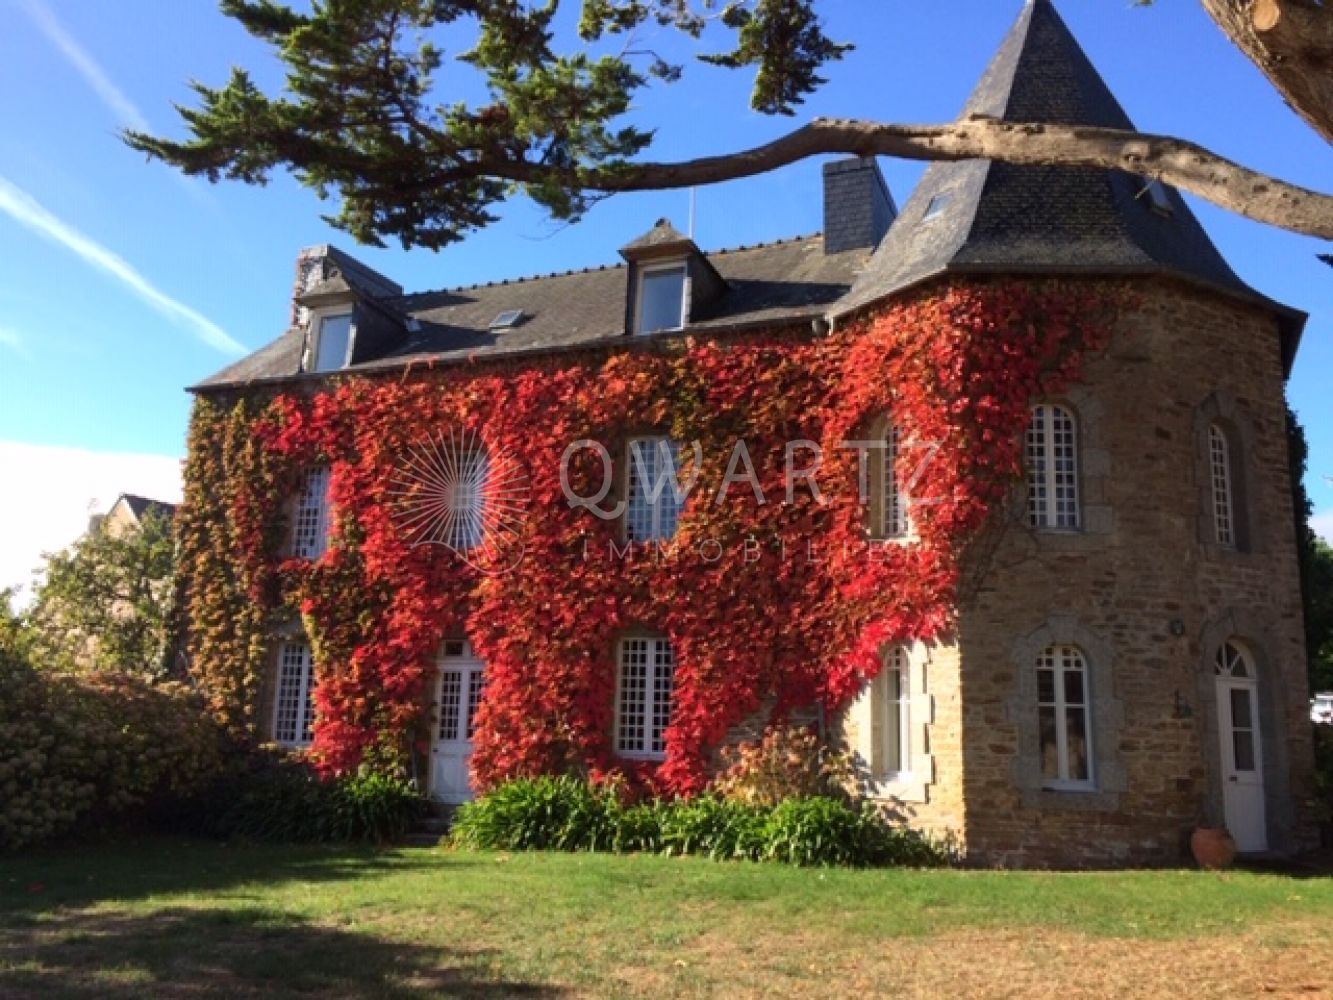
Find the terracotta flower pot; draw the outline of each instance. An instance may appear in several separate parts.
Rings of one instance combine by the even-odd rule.
[[[1199,866],[1205,869],[1216,870],[1228,868],[1234,860],[1236,853],[1236,845],[1228,831],[1223,827],[1199,827],[1193,832],[1190,843],[1192,853]]]

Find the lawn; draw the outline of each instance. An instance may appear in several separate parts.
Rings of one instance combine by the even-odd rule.
[[[1333,879],[1183,871],[1088,873],[809,870],[642,856],[480,854],[412,849],[384,851],[223,845],[167,839],[60,850],[0,862],[0,997],[230,997],[304,995],[332,997],[785,996],[1181,996],[1333,995]]]

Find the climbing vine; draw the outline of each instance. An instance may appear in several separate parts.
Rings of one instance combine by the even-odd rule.
[[[948,285],[889,306],[821,339],[774,331],[716,340],[641,341],[637,350],[550,357],[527,365],[476,364],[415,371],[398,379],[347,377],[310,394],[283,392],[242,402],[201,396],[193,420],[182,531],[193,670],[221,715],[250,727],[267,644],[282,620],[300,614],[314,646],[318,684],[314,755],[330,771],[352,768],[368,754],[403,755],[427,748],[434,654],[445,637],[468,636],[486,665],[487,689],[477,715],[472,772],[481,789],[506,778],[552,772],[619,773],[658,790],[688,794],[703,788],[728,731],[758,711],[777,719],[810,703],[837,710],[876,672],[884,643],[939,637],[950,630],[964,552],[1010,494],[1022,467],[1022,435],[1033,398],[1063,391],[1106,338],[1112,302],[1124,302],[1123,291],[1107,284],[1002,281]],[[426,437],[443,432],[473,433],[522,467],[530,488],[529,506],[517,529],[522,556],[498,572],[482,572],[444,546],[412,544],[395,499],[405,456]],[[576,439],[600,441],[621,465],[626,435],[650,430],[700,445],[703,462],[673,540],[628,545],[620,524],[568,503],[561,481],[562,457]],[[616,638],[635,628],[665,633],[677,654],[673,711],[662,764],[621,760],[613,749]],[[888,413],[904,438],[897,473],[911,485],[913,540],[886,544],[868,539],[857,439]],[[313,562],[283,556],[284,502],[315,463],[331,468],[332,538],[327,553]],[[582,449],[567,461],[568,486],[581,497],[597,494],[604,470],[594,451]],[[805,469],[819,445],[818,494],[797,478],[788,497],[789,442],[809,442],[794,464]],[[753,461],[753,477],[726,476],[738,440]]]

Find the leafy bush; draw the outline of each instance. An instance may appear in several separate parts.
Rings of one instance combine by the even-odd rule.
[[[786,800],[818,796],[842,798],[853,783],[854,768],[849,755],[831,750],[808,726],[787,726],[770,729],[760,741],[743,743],[723,750],[724,761],[729,765],[714,784],[716,791],[727,799],[750,804],[773,806]]]
[[[108,820],[129,820],[166,798],[192,794],[213,779],[221,768],[226,736],[208,717],[201,701],[186,688],[175,684],[154,685],[125,674],[62,675],[36,672],[13,648],[0,651],[0,838],[0,850],[14,850],[69,834],[83,827],[103,829]]]
[[[452,835],[455,845],[476,849],[531,850],[599,850],[704,855],[717,860],[777,861],[790,864],[860,866],[902,864],[931,867],[947,861],[946,851],[916,831],[895,825],[869,804],[857,810],[843,800],[819,796],[789,799],[774,805],[754,804],[707,795],[694,799],[625,804],[616,787],[597,786],[569,777],[545,777],[510,781],[459,810]]]
[[[424,811],[425,803],[410,780],[367,771],[331,779],[322,778],[307,762],[297,759],[253,750],[236,759],[228,773],[198,795],[178,805],[173,824],[176,830],[206,836],[270,842],[388,842],[406,834]]]
[[[1321,838],[1326,846],[1333,846],[1333,727],[1325,725],[1315,725],[1314,730],[1316,817],[1321,827]]]

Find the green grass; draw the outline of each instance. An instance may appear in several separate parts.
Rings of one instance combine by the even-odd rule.
[[[1255,874],[1160,871],[1079,874],[885,870],[812,870],[643,856],[467,853],[233,846],[179,839],[59,850],[0,862],[0,996],[232,996],[313,993],[329,996],[722,995],[834,994],[848,963],[878,984],[887,976],[920,974],[902,955],[932,956],[933,969],[945,968],[960,940],[1022,954],[1025,940],[1106,940],[1114,952],[1172,954],[1243,941],[1280,954],[1333,953],[1333,880]]]

